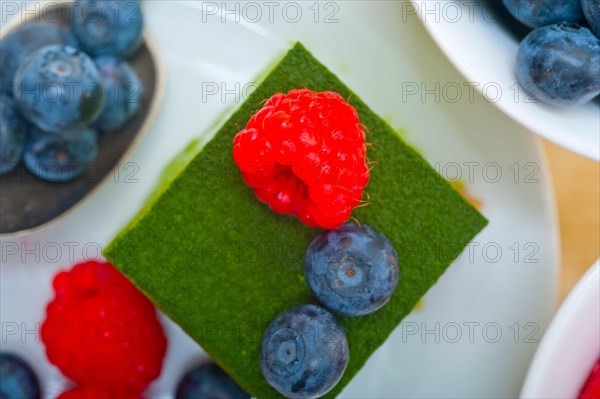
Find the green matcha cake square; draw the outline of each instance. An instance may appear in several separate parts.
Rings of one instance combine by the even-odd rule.
[[[350,360],[343,379],[326,397],[335,397],[346,385],[465,247],[486,225],[486,220],[470,205],[379,117],[300,44],[296,44],[214,136],[151,201],[115,239],[105,251],[105,256],[150,298],[165,313],[201,345],[219,365],[249,393],[258,398],[282,397],[262,378],[259,361],[262,332],[278,314],[299,304],[316,303],[303,277],[303,264],[306,248],[320,230],[305,226],[297,218],[276,214],[256,198],[251,188],[245,185],[232,156],[233,138],[265,100],[277,92],[285,93],[296,88],[338,92],[356,108],[361,121],[368,128],[369,159],[377,161],[368,185],[369,205],[354,210],[353,217],[386,235],[399,253],[400,281],[389,303],[380,310],[368,316],[354,318],[338,317],[349,341]]]

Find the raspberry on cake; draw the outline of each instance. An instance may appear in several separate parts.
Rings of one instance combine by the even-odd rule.
[[[109,263],[90,261],[73,266],[71,270],[58,273],[53,282],[55,297],[47,308],[47,316],[41,327],[42,340],[45,345],[48,359],[61,370],[64,375],[81,385],[90,388],[138,393],[143,391],[160,373],[167,342],[162,327],[157,318],[154,306],[144,295]]]
[[[336,92],[316,92],[306,89],[295,89],[286,94],[278,93],[273,95],[234,138],[233,156],[247,185],[253,188],[257,197],[271,207],[274,211],[299,217],[302,222],[311,227],[337,228],[349,218],[353,209],[361,203],[363,192],[370,176],[366,161],[365,133],[359,120],[357,111]]]

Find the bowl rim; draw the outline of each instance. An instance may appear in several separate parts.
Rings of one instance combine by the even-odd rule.
[[[561,351],[561,345],[569,336],[575,321],[591,301],[597,301],[598,292],[600,292],[600,259],[598,259],[586,272],[568,295],[556,313],[541,341],[528,371],[520,394],[520,398],[534,398],[541,397],[539,391],[547,382],[548,366],[552,364],[556,353]],[[582,378],[581,389],[598,358],[600,353],[597,353],[586,367],[587,372]]]
[[[166,67],[159,51],[158,45],[146,27],[144,27],[143,36],[143,43],[146,47],[156,71],[155,90],[149,105],[148,114],[137,133],[127,148],[118,159],[116,165],[120,164],[131,156],[147,134],[151,127],[163,103],[166,94],[167,78]],[[55,217],[43,223],[31,228],[8,233],[0,233],[0,238],[5,239],[21,238],[39,233],[57,225],[91,198],[95,192],[101,189],[109,180],[105,176],[71,207]],[[0,40],[20,26],[41,17],[47,9],[41,5],[35,13],[22,8],[19,13],[3,24],[0,33]],[[41,3],[47,3],[62,8],[69,7],[74,0],[41,0]]]

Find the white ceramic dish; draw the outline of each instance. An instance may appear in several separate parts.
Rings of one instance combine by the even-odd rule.
[[[548,399],[577,398],[593,367],[600,357],[600,261],[597,261],[586,273],[571,292],[553,319],[537,351],[527,376],[521,395],[522,399]]]
[[[147,22],[165,60],[169,84],[165,101],[150,132],[127,161],[138,166],[135,172],[122,171],[58,225],[32,236],[2,241],[4,256],[0,270],[0,313],[3,325],[17,326],[17,333],[7,334],[2,347],[20,353],[33,364],[42,381],[47,399],[64,389],[66,382],[45,359],[44,349],[33,334],[21,336],[24,327],[32,330],[43,317],[45,304],[52,296],[50,282],[55,272],[82,258],[95,256],[143,204],[169,160],[206,129],[225,110],[237,107],[254,78],[286,52],[291,40],[300,40],[391,124],[406,131],[405,136],[446,176],[454,179],[459,172],[472,194],[484,202],[482,210],[491,223],[425,297],[421,308],[406,319],[340,396],[344,398],[439,398],[446,397],[477,398],[516,397],[539,339],[552,315],[556,296],[559,248],[551,189],[543,158],[536,140],[478,96],[454,103],[418,100],[415,96],[404,98],[398,93],[404,82],[456,82],[462,79],[439,52],[415,16],[400,24],[402,9],[398,2],[338,2],[339,9],[322,6],[316,23],[310,2],[300,2],[303,17],[291,24],[292,7],[284,19],[280,5],[270,23],[266,6],[260,22],[230,14],[224,15],[197,2],[153,1],[144,3]],[[172,398],[175,386],[183,371],[204,356],[202,350],[173,323],[164,319],[170,342],[163,373],[147,392],[146,398]],[[238,3],[227,3],[230,11]]]
[[[416,12],[431,35],[448,58],[466,79],[470,82],[492,102],[508,115],[533,132],[557,144],[595,160],[600,160],[600,106],[597,100],[584,106],[569,108],[560,108],[546,105],[529,98],[516,82],[515,67],[518,43],[505,26],[495,19],[494,15],[485,9],[483,0],[476,1],[456,0],[412,0],[415,9],[405,6],[405,15]]]

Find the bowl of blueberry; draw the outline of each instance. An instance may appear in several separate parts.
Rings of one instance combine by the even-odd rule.
[[[483,94],[484,98],[533,132],[562,146],[592,159],[600,160],[600,0],[491,0],[440,2],[413,0],[413,13],[417,14],[435,41],[470,84]]]
[[[162,100],[164,91],[164,75],[156,47],[144,27],[143,11],[139,0],[80,0],[73,2],[53,3],[41,8],[37,14],[16,15],[1,27],[0,47],[0,234],[9,235],[34,231],[65,215],[102,183],[109,180],[120,163],[136,145],[147,130]]]

